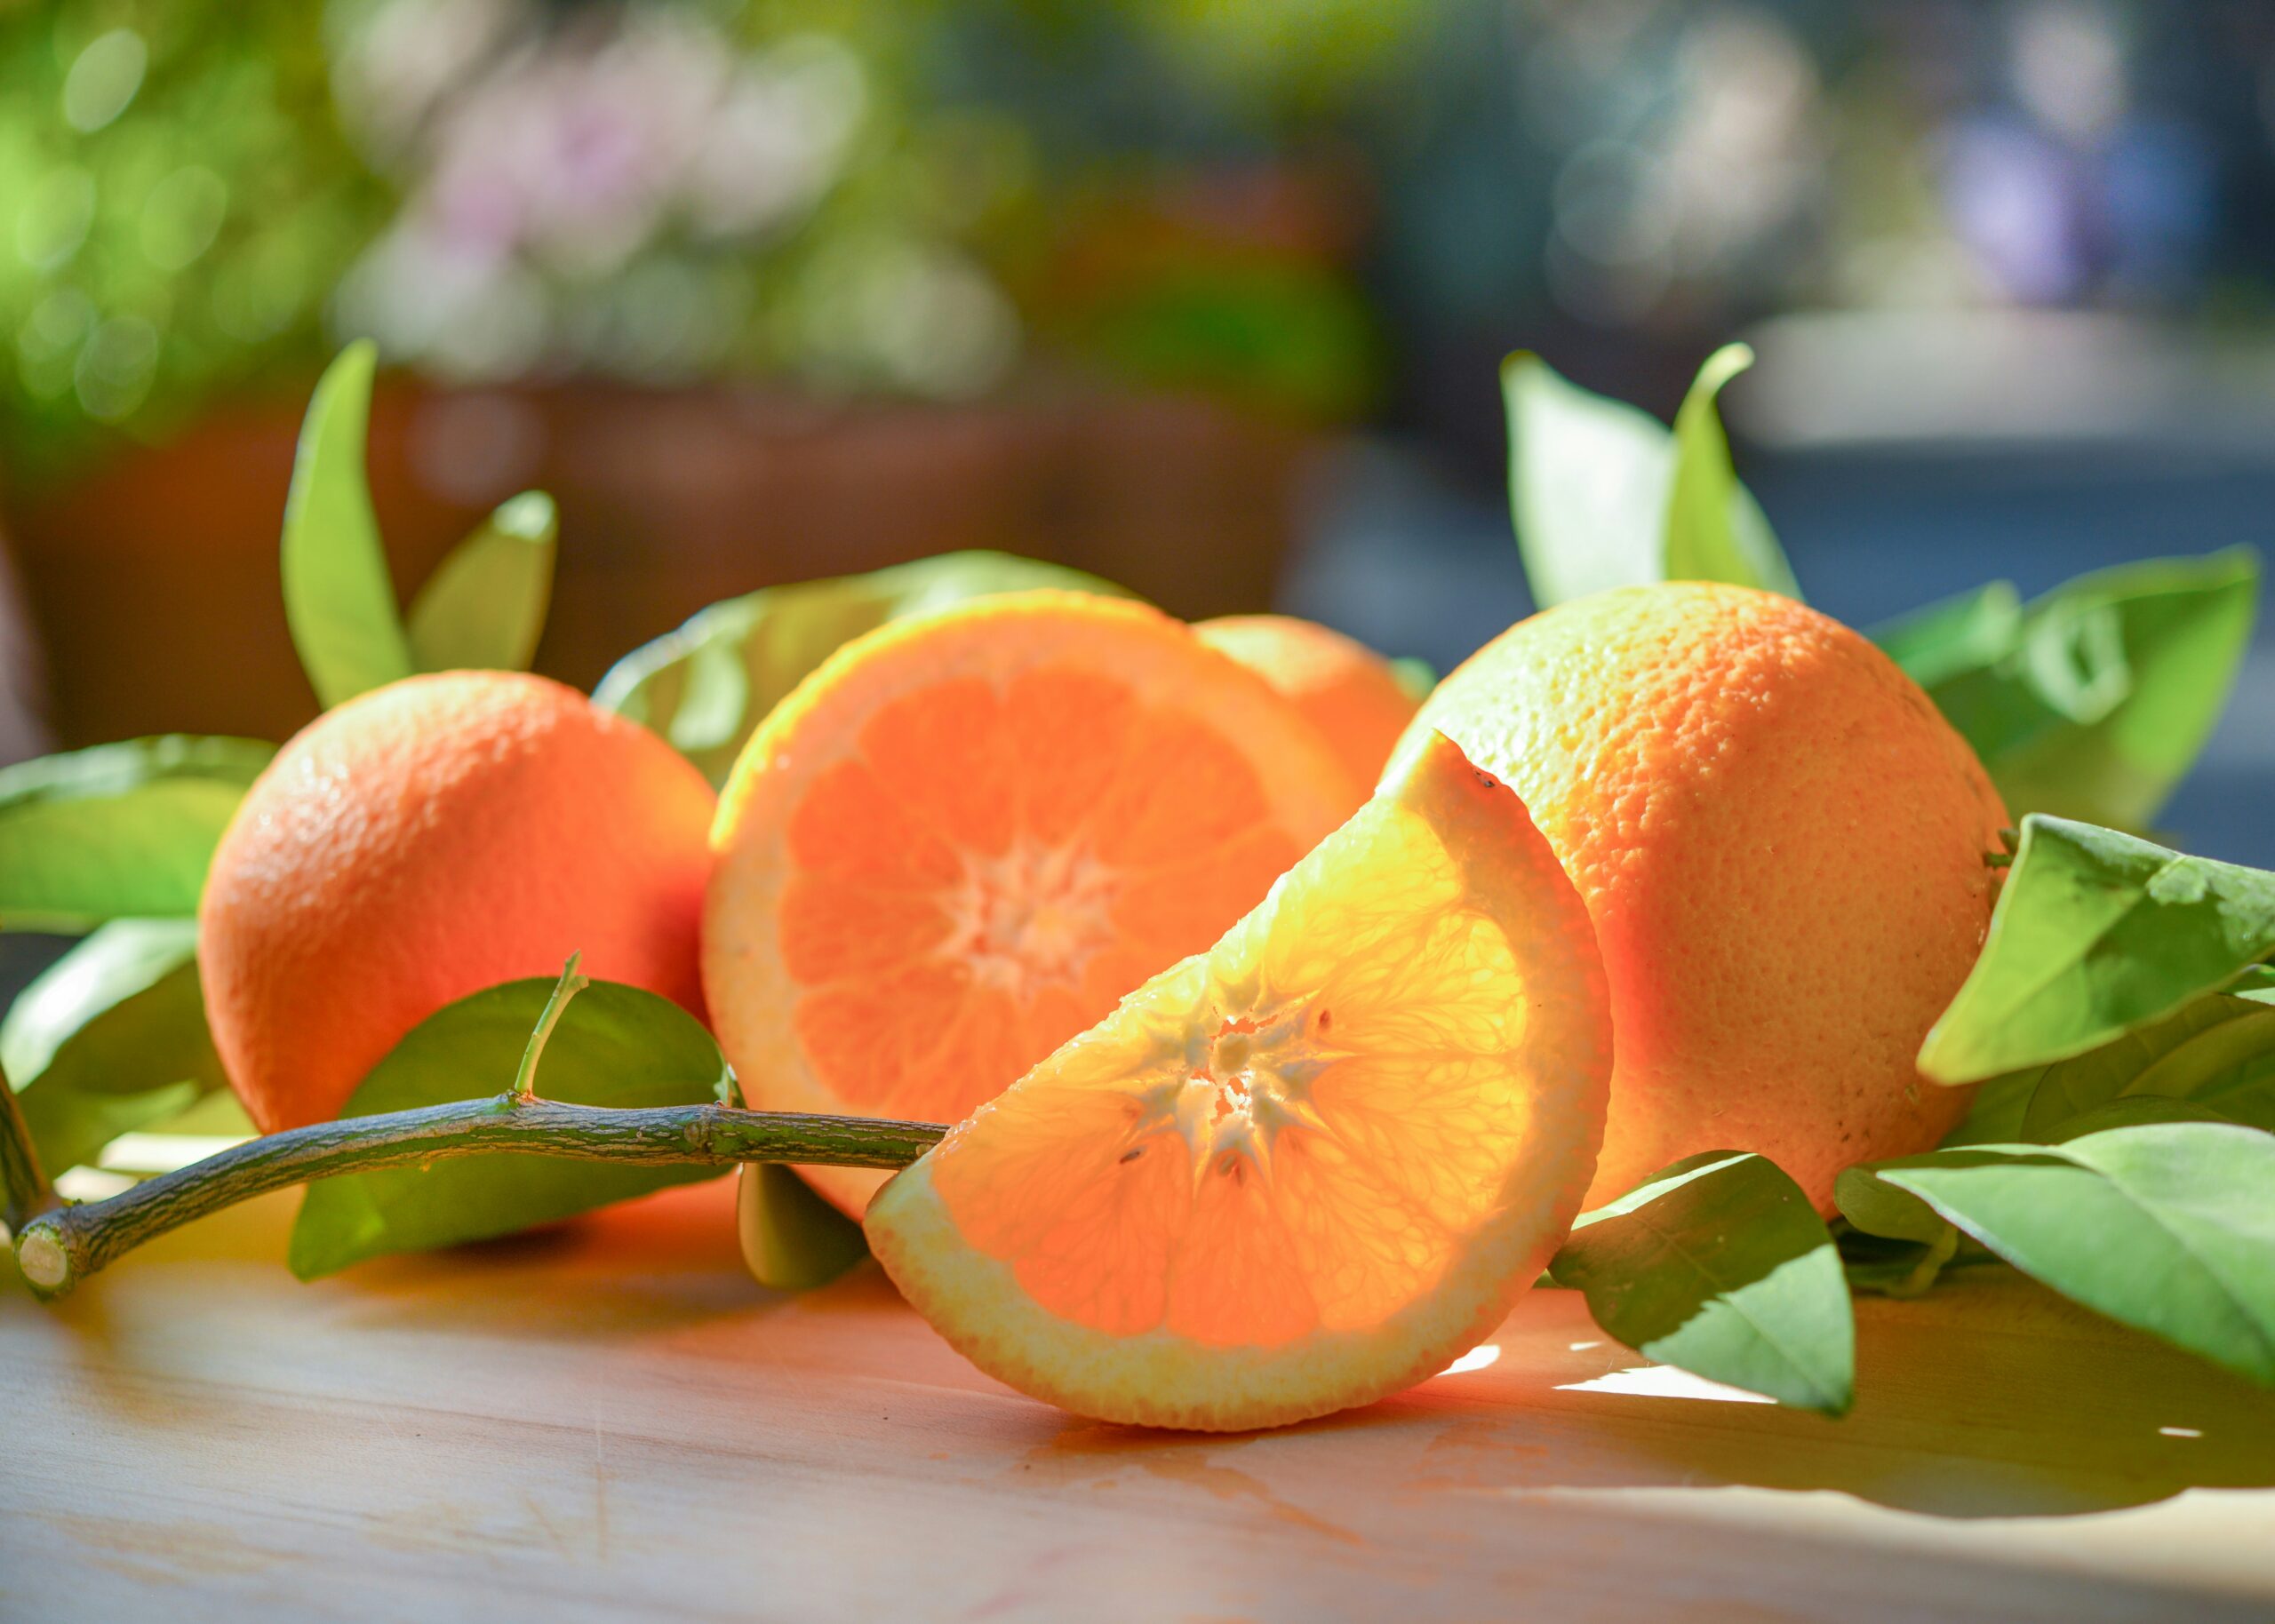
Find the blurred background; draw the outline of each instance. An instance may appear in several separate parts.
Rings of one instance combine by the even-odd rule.
[[[1498,358],[1522,346],[1579,382],[1669,414],[1704,354],[1742,336],[1761,360],[1725,397],[1741,461],[1816,603],[1861,625],[2000,574],[2034,592],[2100,563],[2258,540],[2275,506],[2275,5],[2114,0],[0,0],[0,758],[169,728],[283,737],[316,709],[286,641],[275,554],[294,435],[316,371],[345,339],[375,337],[387,365],[372,415],[371,480],[399,585],[408,591],[491,506],[531,485],[561,501],[562,569],[539,669],[588,687],[618,656],[722,595],[964,546],[997,546],[1092,569],[1188,616],[1277,605],[1445,668],[1529,609],[1505,510]],[[2261,641],[2221,734],[2164,821],[2199,851],[2275,864],[2275,643]]]

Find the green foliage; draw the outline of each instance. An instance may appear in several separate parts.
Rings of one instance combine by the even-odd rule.
[[[288,1260],[296,1275],[310,1279],[384,1254],[429,1249],[517,1231],[672,1185],[717,1176],[719,1169],[705,1165],[644,1166],[499,1153],[347,1175],[311,1186],[292,1233]],[[545,1051],[540,1090],[547,1100],[623,1108],[698,1104],[723,1098],[729,1074],[714,1040],[699,1023],[667,999],[623,984],[595,981],[564,1010]],[[342,1114],[349,1118],[475,1098],[511,1089],[533,1028],[556,983],[550,977],[503,983],[451,1004],[413,1028],[363,1081]]]
[[[792,1168],[772,1164],[750,1164],[741,1167],[738,1194],[738,1224],[742,1256],[754,1278],[770,1288],[793,1292],[813,1289],[829,1283],[869,1256],[863,1229],[819,1196]]]
[[[2255,619],[2261,568],[2255,552],[2240,546],[2201,558],[2152,561],[2083,575],[2025,606],[2004,581],[1923,609],[1875,633],[1876,639],[1927,690],[1984,762],[2015,815],[2042,812],[2127,828],[2143,828],[2155,817],[2209,736],[2235,681]]]
[[[535,653],[549,602],[556,545],[557,513],[550,498],[534,490],[507,500],[444,560],[415,601],[407,629],[398,609],[366,481],[364,456],[376,348],[366,340],[343,349],[317,386],[302,428],[284,516],[281,562],[287,617],[295,647],[319,699],[327,708],[416,673],[472,668],[525,670]]]
[[[1721,581],[1761,587],[1796,598],[1801,594],[1780,545],[1759,505],[1736,477],[1716,402],[1722,386],[1752,363],[1752,352],[1744,345],[1732,343],[1713,353],[1703,365],[1677,414],[1673,430],[1675,465],[1664,526],[1664,561],[1667,578]]]
[[[121,919],[104,926],[78,943],[28,986],[0,1023],[0,1059],[15,1090],[43,1165],[55,1172],[92,1160],[118,1134],[157,1126],[227,1084],[206,1026],[196,957],[196,921],[189,919]]]
[[[2032,1143],[2075,1135],[2075,1119],[2091,1114],[2188,1103],[2194,1110],[2275,1129],[2275,1009],[2258,1001],[2211,993],[2183,1005],[2170,1015],[2126,1032],[2101,1047],[2048,1066],[2032,1095],[2018,1138]]]
[[[1521,352],[1505,362],[1502,376],[1510,439],[1510,497],[1520,550],[1533,596],[1545,608],[1608,587],[1678,579],[1717,580],[1800,596],[1789,565],[1763,513],[1733,473],[1715,400],[1724,384],[1752,362],[1751,351],[1734,344],[1709,357],[1680,410],[1672,431],[1634,407],[1584,390],[1558,376],[1538,356]]]
[[[336,280],[385,215],[381,190],[363,174],[331,108],[322,8],[291,0],[188,0],[123,6],[103,0],[49,0],[0,10],[0,330],[11,353],[0,370],[0,457],[16,484],[67,474],[115,431],[145,441],[163,438],[211,398],[321,364],[323,308]]]
[[[316,387],[303,424],[284,514],[281,562],[285,604],[292,641],[320,702],[327,708],[413,673],[411,651],[399,617],[366,479],[364,465],[368,410],[378,351],[367,339],[350,345],[333,361]]]
[[[2129,835],[2058,818],[2028,817],[1976,966],[1921,1048],[1920,1069],[1940,1083],[1965,1083],[2077,1055],[2172,1013],[2199,994],[2220,989],[2275,946],[2275,874],[2179,854]]]
[[[1417,704],[1427,699],[1438,683],[1439,674],[1430,663],[1417,657],[1395,657],[1388,661],[1393,676],[1403,691]]]
[[[2008,1262],[2067,1297],[2264,1384],[2275,1385],[2275,1135],[2229,1124],[2172,1122],[2098,1132],[2049,1146],[1975,1146],[1880,1163],[1842,1175],[1843,1212],[1898,1210],[1907,1196]]]
[[[2225,704],[2250,637],[2261,573],[2256,553],[2241,546],[2199,559],[2159,560],[2088,573],[2025,605],[2011,583],[1998,581],[1917,611],[1876,631],[1875,639],[1927,691],[1981,758],[2015,815],[2041,812],[2125,828],[2147,827],[2200,752]],[[1743,345],[1720,349],[1701,369],[1670,431],[1639,409],[1578,389],[1529,353],[1511,356],[1502,372],[1510,436],[1510,499],[1520,550],[1535,599],[1543,608],[1613,586],[1683,579],[1722,580],[1800,596],[1791,569],[1760,508],[1735,475],[1715,402],[1721,387],[1752,359]]]
[[[549,495],[530,490],[504,503],[444,559],[412,602],[407,632],[413,661],[422,672],[471,669],[527,670],[533,661],[548,610],[557,546],[558,512]]]
[[[1837,1414],[1848,1409],[1854,1394],[1854,1326],[1846,1282],[1832,1237],[1797,1185],[1772,1163],[1759,1155],[1713,1151],[1678,1161],[1620,1199],[1582,1217],[1550,1267],[1556,1282],[1583,1290],[1598,1325],[1652,1358],[1800,1407]]]
[[[185,917],[195,913],[212,852],[245,791],[275,752],[270,744],[236,738],[162,736],[48,756],[0,769],[0,928],[81,932],[109,919],[133,917]]]
[[[1072,569],[999,553],[975,551],[946,554],[862,574],[769,588],[708,607],[675,631],[631,653],[608,673],[595,694],[596,703],[655,729],[703,769],[715,785],[723,784],[743,744],[778,702],[844,642],[898,617],[937,610],[967,600],[1024,589],[1053,588],[1129,597],[1124,589]]]

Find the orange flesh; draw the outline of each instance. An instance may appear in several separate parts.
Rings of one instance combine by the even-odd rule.
[[[1436,1287],[1500,1198],[1506,1169],[1539,1132],[1532,1108],[1528,1015],[1545,989],[1514,953],[1505,923],[1467,907],[1458,864],[1422,819],[1370,814],[1341,833],[1338,872],[1369,874],[1374,885],[1338,895],[1329,880],[1307,889],[1300,869],[1217,951],[1163,976],[1125,1006],[1094,1060],[1077,1044],[1003,1097],[930,1158],[937,1198],[968,1245],[1010,1265],[1025,1294],[1050,1315],[1112,1336],[1165,1333],[1203,1347],[1275,1349],[1313,1334],[1379,1327]],[[1537,884],[1561,890],[1544,860]]]
[[[950,677],[889,700],[866,719],[845,757],[821,769],[789,816],[778,939],[782,966],[799,990],[793,1028],[816,1079],[853,1110],[950,1121],[964,1116],[1108,1010],[1149,973],[1206,945],[1302,854],[1296,839],[1273,823],[1255,767],[1221,731],[1181,709],[1142,704],[1128,686],[1074,665],[1042,665],[997,681],[977,676]]]

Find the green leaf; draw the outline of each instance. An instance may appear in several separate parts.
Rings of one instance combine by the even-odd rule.
[[[1607,1333],[1652,1358],[1800,1407],[1840,1414],[1853,1397],[1854,1326],[1841,1263],[1830,1233],[1793,1181],[1767,1158],[1748,1153],[1711,1152],[1679,1161],[1619,1199],[1581,1218],[1550,1268],[1555,1280],[1584,1291],[1595,1320]]]
[[[543,631],[550,598],[557,545],[557,511],[549,495],[530,490],[504,503],[442,561],[416,598],[410,612],[408,633],[413,662],[421,672],[483,669],[522,671],[530,668]]]
[[[2275,1385],[2275,1134],[2225,1124],[2176,1122],[2097,1133],[2055,1146],[1979,1147],[1875,1164],[1870,1175],[1916,1196],[1992,1251],[2063,1295],[2265,1384]]]
[[[287,617],[293,643],[317,696],[326,708],[414,672],[411,649],[399,616],[366,481],[364,463],[368,412],[377,352],[370,340],[358,340],[339,353],[316,386],[301,431],[284,514],[281,562]]]
[[[1881,644],[1910,672],[1980,756],[2014,814],[2041,812],[2123,827],[2143,828],[2156,816],[2208,738],[2232,688],[2254,622],[2260,573],[2256,553],[2240,546],[2200,558],[2150,561],[2081,576],[2017,610],[2006,583],[1929,609],[1878,633]]]
[[[2223,987],[2275,945],[2275,874],[2182,855],[2138,838],[2063,819],[2037,816],[2026,819],[1978,961],[1920,1051],[1920,1069],[1936,1082],[1962,1083],[2079,1055],[2134,1028],[2164,1017],[2197,995]]]
[[[741,1168],[738,1194],[738,1227],[743,1257],[754,1279],[773,1289],[794,1292],[814,1289],[835,1279],[866,1258],[868,1251],[862,1228],[818,1195],[791,1167],[772,1164],[748,1164]]]
[[[1439,673],[1429,662],[1415,656],[1393,657],[1388,663],[1393,675],[1401,689],[1417,704],[1427,699],[1439,681]]]
[[[1885,1239],[1854,1229],[1842,1239],[1841,1254],[1844,1275],[1852,1293],[1864,1292],[1901,1299],[1919,1297],[1930,1290],[1944,1269],[1954,1262],[1961,1242],[1955,1227],[1939,1222],[1934,1238],[1923,1243]]]
[[[2010,655],[2020,641],[2024,617],[2019,593],[2011,582],[2000,580],[1928,605],[1872,630],[1872,639],[1912,677],[1932,694],[1938,685],[1969,671],[1984,668]]]
[[[2045,1067],[2032,1067],[1991,1079],[1976,1087],[1968,1114],[1941,1142],[1944,1147],[1985,1143],[2011,1143],[2023,1138],[2023,1122]]]
[[[675,632],[633,652],[607,674],[595,692],[595,703],[651,727],[695,762],[716,784],[722,784],[746,740],[778,701],[842,643],[898,617],[936,610],[974,598],[1034,588],[1055,588],[1118,596],[1131,595],[1108,582],[1064,567],[998,553],[962,551],[853,576],[770,588],[706,608]]]
[[[1614,586],[1687,578],[1728,580],[1797,595],[1792,573],[1760,509],[1729,469],[1728,447],[1714,402],[1722,384],[1750,362],[1751,352],[1734,345],[1710,357],[1683,404],[1673,433],[1640,409],[1587,392],[1559,376],[1537,355],[1520,351],[1504,362],[1502,379],[1510,439],[1510,499],[1520,552],[1535,601],[1544,608]]]
[[[2258,1015],[2275,1022],[2275,1009],[2247,1000],[2214,995],[2195,999],[2163,1019],[2137,1027],[2087,1053],[2048,1066],[2033,1093],[2016,1138],[2024,1142],[2045,1142],[2068,1120],[2134,1093],[2183,1095],[2188,1087],[2142,1087],[2168,1057],[2194,1049],[2199,1063],[2211,1051],[2197,1048],[2195,1040],[2241,1023],[2247,1033],[2268,1031],[2264,1022],[2244,1023],[2242,1017]]]
[[[202,1097],[228,1086],[207,1029],[196,959],[196,922],[189,919],[122,919],[104,926],[78,943],[28,985],[0,1022],[0,1055],[44,1165],[55,1172],[95,1160],[102,1147],[121,1134],[149,1128],[180,1114]]]
[[[212,855],[245,791],[275,752],[268,744],[235,738],[164,735],[44,757],[0,769],[0,928],[77,932],[115,918],[194,915]]]
[[[2051,1131],[2044,1142],[2056,1144],[2118,1128],[2172,1122],[2201,1122],[2232,1123],[2234,1119],[2191,1100],[2126,1095],[2064,1119]]]
[[[1784,553],[1759,505],[1736,477],[1716,400],[1724,385],[1752,364],[1753,352],[1743,344],[1730,344],[1715,352],[1704,363],[1678,412],[1674,424],[1675,466],[1664,522],[1664,569],[1667,579],[1718,581],[1753,586],[1798,598],[1800,593]]]
[[[650,1166],[499,1153],[343,1176],[311,1185],[292,1233],[288,1262],[304,1280],[382,1254],[433,1248],[515,1232],[668,1186],[719,1176],[720,1168],[705,1165]],[[670,1000],[627,985],[595,981],[568,1005],[545,1050],[539,1088],[548,1100],[627,1108],[701,1103],[721,1098],[728,1073],[715,1044],[699,1023]],[[556,983],[551,977],[505,983],[449,1005],[414,1028],[360,1084],[342,1116],[355,1117],[480,1097],[511,1089],[535,1024]]]

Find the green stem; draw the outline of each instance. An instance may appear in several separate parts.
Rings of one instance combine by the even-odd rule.
[[[28,1221],[57,1206],[59,1200],[38,1158],[20,1108],[4,1068],[0,1070],[0,1218],[12,1234],[20,1233]]]
[[[534,1098],[536,1073],[547,1043],[571,999],[590,984],[590,979],[579,972],[581,952],[571,952],[531,1033],[518,1070],[515,1088],[515,1097],[525,1101]]]
[[[463,1156],[501,1151],[650,1165],[770,1162],[896,1169],[914,1162],[946,1134],[942,1125],[741,1110],[716,1104],[640,1109],[595,1108],[528,1097],[515,1091],[499,1096],[317,1124],[248,1141],[100,1201],[38,1213],[15,1230],[15,1255],[27,1282],[42,1297],[60,1296],[128,1250],[184,1223],[270,1190],[318,1179]],[[9,1168],[12,1208],[17,1197],[12,1161]]]

